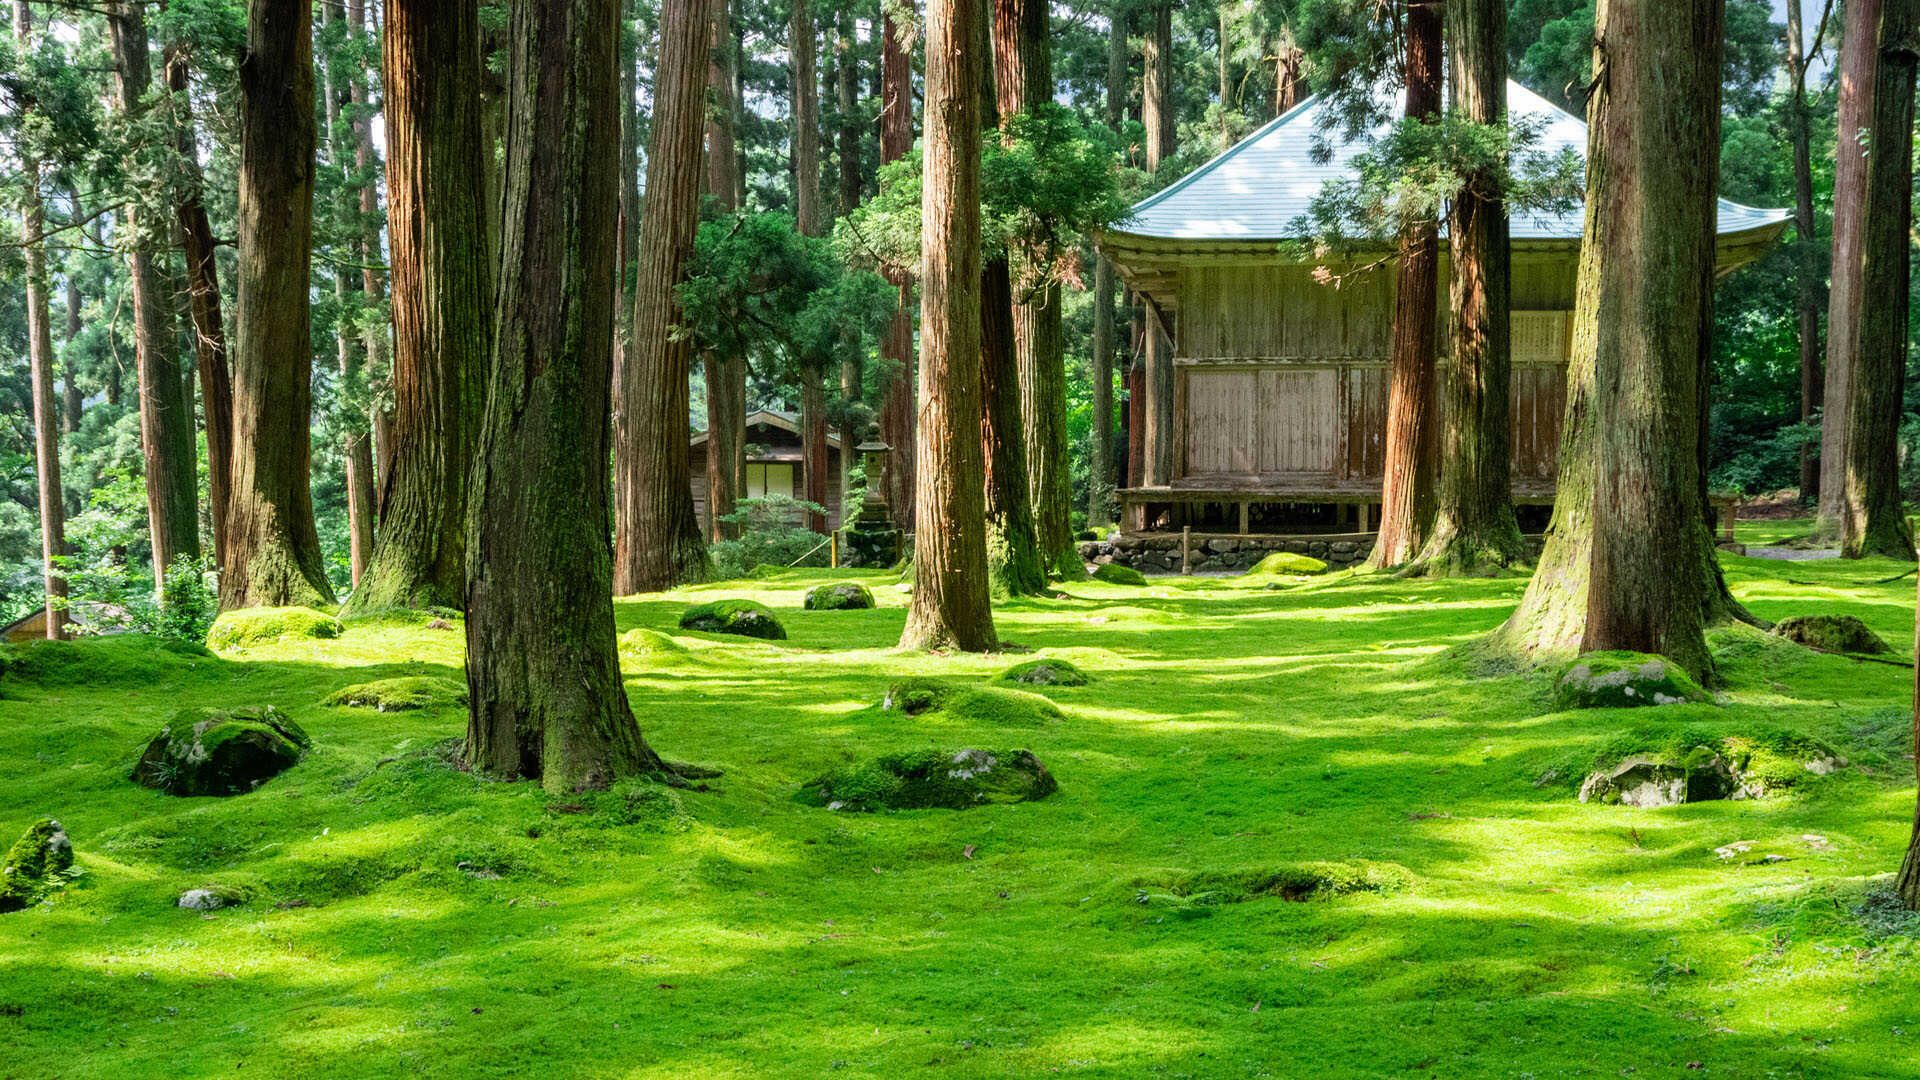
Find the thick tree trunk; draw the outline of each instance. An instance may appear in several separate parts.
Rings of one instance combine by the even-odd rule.
[[[175,216],[184,251],[203,419],[208,453],[209,510],[216,565],[223,570],[227,563],[226,528],[232,467],[232,378],[215,255],[215,242],[201,188],[202,182],[189,83],[189,65],[184,42],[173,42],[165,52],[168,103],[173,115],[175,152],[181,179],[172,186]]]
[[[382,493],[380,538],[367,577],[352,599],[357,610],[438,605],[464,607],[468,479],[481,411],[486,349],[491,335],[492,285],[481,202],[484,191],[479,94],[482,63],[477,8],[464,0],[387,0],[382,46],[393,311],[394,463]]]
[[[35,442],[37,498],[41,529],[43,582],[46,601],[45,637],[56,641],[66,636],[68,590],[65,575],[59,572],[55,560],[65,554],[64,534],[65,508],[60,474],[59,421],[53,394],[49,288],[45,256],[45,211],[40,189],[41,163],[30,146],[21,146],[22,184],[22,242],[25,258],[30,374]],[[15,0],[13,7],[13,31],[23,50],[31,49],[32,19],[27,0]]]
[[[914,590],[900,645],[909,648],[985,651],[997,645],[989,597],[984,519],[981,385],[981,243],[979,145],[987,53],[980,0],[929,0],[926,21],[926,87],[919,385]]]
[[[706,368],[708,436],[706,460],[708,538],[716,542],[739,535],[739,528],[720,520],[734,512],[743,481],[745,408],[747,366],[744,358],[709,354],[703,359]],[[734,36],[726,0],[714,0],[708,83],[713,99],[706,122],[708,189],[722,210],[730,213],[738,209],[738,163],[734,133]]]
[[[1510,335],[1511,273],[1508,218],[1497,176],[1474,176],[1449,204],[1452,367],[1444,381],[1447,394],[1439,491],[1433,529],[1425,547],[1404,572],[1442,576],[1477,573],[1526,561],[1526,550],[1512,505],[1510,442]],[[1449,82],[1454,111],[1475,124],[1503,124],[1506,120],[1506,11],[1503,0],[1454,0],[1446,5]]]
[[[1276,46],[1273,110],[1276,118],[1294,108],[1300,102],[1300,93],[1303,82],[1304,52],[1290,38],[1281,41]]]
[[[711,0],[692,0],[663,8],[645,197],[639,234],[640,264],[635,287],[632,366],[620,375],[621,394],[615,410],[615,491],[619,501],[613,578],[616,595],[651,592],[707,578],[711,568],[692,503],[688,449],[691,342],[671,333],[680,318],[674,293],[693,250],[703,161],[702,144]]]
[[[1899,483],[1899,440],[1909,336],[1911,191],[1916,60],[1920,58],[1920,0],[1882,0],[1869,154],[1861,272],[1859,337],[1849,389],[1845,503],[1841,520],[1842,555],[1852,558],[1873,554],[1912,561],[1915,557],[1914,538],[1906,520]]]
[[[1828,309],[1828,334],[1821,431],[1818,532],[1837,537],[1847,502],[1849,411],[1853,399],[1850,385],[1858,353],[1863,312],[1863,279],[1869,148],[1864,138],[1873,122],[1879,22],[1883,0],[1848,0],[1843,10],[1844,28],[1838,64],[1839,90],[1832,224],[1831,288]]]
[[[792,0],[790,28],[790,105],[793,125],[792,160],[797,225],[803,234],[809,236],[825,235],[820,182],[820,127],[816,54],[816,34],[808,0]]]
[[[1408,563],[1425,547],[1435,517],[1435,456],[1433,450],[1438,254],[1438,222],[1427,220],[1405,226],[1400,235],[1380,528],[1367,565],[1374,570]],[[1442,106],[1442,14],[1437,4],[1411,4],[1406,17],[1405,114],[1408,119],[1437,124]]]
[[[1144,394],[1142,473],[1132,481],[1136,486],[1161,486],[1172,482],[1174,466],[1174,391],[1173,344],[1167,338],[1150,299],[1147,303],[1141,388]],[[1142,115],[1146,130],[1146,168],[1151,174],[1174,152],[1175,108],[1172,98],[1171,0],[1158,0],[1149,11],[1150,23],[1143,56],[1144,72]]]
[[[802,363],[799,370],[801,439],[802,445],[803,499],[827,510],[829,461],[824,365],[808,361]],[[807,527],[820,534],[839,527],[839,521],[830,521],[827,514],[808,512]]]
[[[837,16],[835,48],[835,99],[837,118],[838,209],[841,216],[851,214],[861,200],[860,126],[857,115],[858,73],[853,6],[843,4]],[[854,448],[862,442],[857,410],[862,401],[863,365],[858,358],[843,360],[839,373],[840,398],[843,404],[838,431],[841,448],[839,467],[840,488],[844,502],[853,490],[852,473],[859,460]]]
[[[1154,0],[1146,12],[1148,21],[1147,35],[1143,41],[1143,68],[1142,121],[1146,130],[1145,162],[1148,173],[1156,172],[1161,162],[1174,151],[1175,139],[1175,108],[1172,98],[1172,0]]]
[[[1023,431],[1025,471],[1041,562],[1046,573],[1072,579],[1084,577],[1085,571],[1072,539],[1070,524],[1071,497],[1066,429],[1066,397],[1060,287],[1051,278],[1050,269],[1035,262],[1039,252],[1019,253],[1012,311],[1015,341],[1018,405]],[[1054,101],[1048,0],[994,0],[994,26],[997,108],[1003,123],[1019,113]]]
[[[229,511],[229,561],[221,580],[221,607],[331,605],[334,597],[324,572],[310,496],[311,351],[309,298],[315,135],[311,18],[309,6],[297,0],[248,0],[248,39],[240,66],[242,152],[239,176],[239,266],[234,394],[234,470]]]
[[[913,365],[913,314],[908,306],[913,294],[913,277],[907,273],[888,272],[888,281],[900,291],[899,305],[879,349],[888,380],[880,412],[881,440],[890,445],[883,482],[893,521],[910,527],[915,520],[915,375]],[[893,8],[886,8],[883,34],[881,72],[883,81],[880,123],[880,154],[883,163],[896,161],[910,151],[914,140],[912,58]]]
[[[1789,95],[1787,114],[1794,161],[1797,301],[1800,365],[1800,417],[1803,425],[1809,424],[1818,416],[1822,402],[1822,364],[1820,326],[1825,281],[1816,231],[1810,139],[1810,112],[1805,98],[1807,73],[1801,0],[1786,0]],[[1803,501],[1818,500],[1820,469],[1817,444],[1810,440],[1802,444],[1799,454],[1800,495]],[[1820,27],[1823,32],[1826,20],[1823,14]]]
[[[375,543],[375,500],[371,424],[357,402],[347,400],[341,412],[344,430],[340,449],[344,467],[351,585],[356,599]],[[360,213],[355,188],[371,180],[360,175],[352,129],[342,122],[341,107],[352,100],[349,87],[353,78],[336,58],[325,67],[326,150],[337,184],[333,208],[336,229],[344,230]],[[335,331],[337,364],[343,387],[351,388],[364,384],[365,336],[351,320],[363,276],[336,265],[332,270],[337,313]],[[323,23],[345,22],[344,6],[330,1],[317,5]],[[362,255],[355,243],[349,262]]]
[[[1093,422],[1091,426],[1088,497],[1088,524],[1102,527],[1113,522],[1114,482],[1113,465],[1114,403],[1113,394],[1116,282],[1112,264],[1103,256],[1098,256],[1095,273],[1095,307],[1091,367],[1093,402]],[[1124,12],[1117,9],[1109,15],[1108,58],[1105,94],[1105,121],[1110,130],[1120,131],[1128,85],[1127,25]]]
[[[551,792],[604,787],[622,776],[669,771],[642,738],[620,680],[611,600],[607,461],[615,288],[619,172],[616,76],[618,0],[514,0],[503,246],[491,375],[476,460],[474,499],[469,519],[467,661],[470,706],[466,759],[492,776],[536,778]],[[670,4],[663,37],[680,64],[692,64],[706,35],[705,0],[689,0],[677,22]]]
[[[123,219],[130,242],[126,252],[140,387],[140,424],[155,583],[160,585],[178,558],[197,562],[200,555],[194,426],[191,400],[185,393],[164,259],[155,255],[168,249],[166,229],[149,220],[137,202],[128,205]],[[145,110],[141,99],[152,87],[150,50],[143,10],[138,4],[115,0],[107,11],[115,65],[116,106],[125,123],[136,124]]]
[[[363,298],[368,306],[377,307],[386,300],[386,280],[381,268],[386,260],[381,243],[382,224],[378,180],[382,166],[373,138],[372,114],[375,110],[364,67],[356,67],[347,78],[350,100],[356,108],[352,123],[361,227],[360,250]],[[371,408],[372,456],[378,471],[367,471],[368,481],[379,494],[375,499],[376,506],[386,503],[396,451],[391,403],[382,402]],[[365,360],[375,372],[391,369],[390,320],[367,320],[363,328]],[[347,33],[357,38],[377,34],[367,15],[365,0],[346,0]]]
[[[1495,635],[1495,643],[1542,660],[1597,649],[1625,649],[1666,655],[1706,679],[1714,673],[1702,630],[1710,622],[1746,615],[1727,592],[1714,552],[1700,453],[1706,368],[1711,348],[1724,0],[1689,6],[1658,0],[1602,0],[1595,68],[1603,75],[1589,103],[1588,189],[1557,503],[1545,553],[1517,612]]]

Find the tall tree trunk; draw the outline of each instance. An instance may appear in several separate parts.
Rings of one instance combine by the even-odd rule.
[[[708,577],[711,566],[692,503],[688,449],[691,342],[671,333],[680,316],[674,293],[692,253],[698,221],[698,196],[703,168],[702,144],[711,0],[692,0],[663,8],[644,203],[639,234],[640,266],[635,286],[632,365],[620,375],[621,394],[615,410],[615,488],[618,506],[613,582],[618,595],[662,590]]]
[[[611,599],[607,468],[618,216],[617,0],[512,0],[512,54],[501,270],[491,364],[469,516],[467,662],[470,705],[465,757],[477,769],[496,776],[536,779],[551,792],[603,788],[622,776],[669,771],[643,739],[620,680]],[[663,40],[679,66],[667,69],[697,90],[703,85],[697,60],[707,27],[705,0],[666,6]],[[688,158],[697,166],[698,112],[675,120],[695,133]],[[686,443],[683,414],[675,430],[683,454]],[[673,92],[675,108],[699,97]]]
[[[819,95],[821,86],[816,62],[817,36],[808,0],[792,0],[790,27],[790,103],[793,122],[792,147],[797,225],[803,236],[824,237],[827,226],[822,200],[821,180]],[[799,373],[800,421],[802,448],[802,496],[806,501],[826,505],[827,431],[823,370],[816,364],[802,363]],[[807,527],[817,532],[826,532],[829,523],[823,514],[807,514]]]
[[[1920,910],[1920,798],[1917,798],[1915,816],[1908,847],[1897,876],[1896,889],[1908,909]],[[1913,690],[1913,728],[1911,740],[1916,774],[1920,776],[1920,668],[1916,668]],[[1916,627],[1914,644],[1920,648],[1920,584],[1916,585]]]
[[[984,516],[981,385],[981,197],[979,159],[987,49],[981,0],[929,0],[927,9],[920,360],[914,586],[902,647],[985,651],[997,645],[989,600]]]
[[[33,403],[38,508],[41,528],[43,582],[46,601],[45,635],[51,641],[66,637],[68,586],[55,561],[65,554],[64,532],[65,508],[60,472],[59,429],[52,383],[53,351],[50,324],[49,284],[45,259],[45,210],[40,189],[41,163],[32,145],[19,145],[22,169],[22,235],[25,258],[31,392]],[[13,31],[23,53],[32,49],[32,18],[27,0],[15,0],[13,7]]]
[[[1113,470],[1114,400],[1113,395],[1113,362],[1115,350],[1115,318],[1116,282],[1112,263],[1103,256],[1097,256],[1095,275],[1095,305],[1091,368],[1093,415],[1090,437],[1088,499],[1088,524],[1100,527],[1112,523],[1114,479]],[[1121,129],[1128,79],[1127,27],[1124,13],[1117,8],[1109,15],[1108,56],[1105,95],[1105,124],[1116,133]]]
[[[854,7],[850,4],[842,4],[837,16],[835,48],[835,100],[837,119],[838,204],[841,217],[850,214],[860,203],[863,184],[860,149],[861,132],[858,117],[858,64],[857,41],[854,31]]]
[[[1906,520],[1899,482],[1899,440],[1909,336],[1912,199],[1912,160],[1916,63],[1920,58],[1920,0],[1883,0],[1876,53],[1878,66],[1871,123],[1861,272],[1859,340],[1849,391],[1845,504],[1841,521],[1841,553],[1849,559],[1875,554],[1909,561],[1915,558],[1914,538]]]
[[[913,314],[907,306],[913,294],[913,277],[905,272],[888,271],[888,281],[899,290],[899,303],[879,351],[886,370],[887,387],[882,399],[880,422],[882,440],[892,446],[885,467],[884,487],[894,522],[911,525],[915,519],[915,381],[913,349]],[[889,6],[884,12],[881,72],[883,81],[880,123],[880,154],[883,163],[899,160],[911,149],[914,140],[912,56],[896,14],[911,17],[912,9],[899,13]]]
[[[382,166],[373,138],[372,114],[376,111],[364,69],[357,68],[350,73],[349,93],[356,108],[352,126],[355,137],[355,160],[359,184],[363,300],[375,309],[386,300],[386,280],[382,272],[381,217],[378,181]],[[395,442],[392,430],[393,415],[391,405],[383,402],[371,409],[373,452],[378,474],[369,474],[375,489],[381,493],[375,505],[385,504],[394,464]],[[367,320],[363,328],[366,362],[373,371],[391,370],[389,320]],[[368,17],[364,0],[345,0],[349,34],[357,37],[377,34]]]
[[[1810,112],[1806,100],[1807,65],[1801,0],[1787,0],[1787,43],[1789,84],[1788,123],[1794,161],[1797,301],[1800,363],[1800,417],[1803,425],[1810,424],[1820,412],[1822,401],[1822,366],[1820,326],[1825,280],[1816,231],[1810,139]],[[1800,492],[1802,500],[1818,500],[1820,469],[1817,444],[1810,440],[1802,443],[1799,453]],[[1828,14],[1823,10],[1816,35],[1824,33]]]
[[[126,252],[135,331],[135,353],[140,385],[140,425],[155,583],[160,586],[178,558],[197,562],[200,557],[194,427],[191,400],[185,394],[164,262],[154,256],[168,249],[167,231],[149,218],[137,201],[126,208],[123,219],[130,241]],[[109,6],[108,20],[114,56],[116,104],[124,123],[136,124],[144,111],[142,99],[152,86],[150,51],[143,9],[134,3],[117,0]]]
[[[983,419],[981,430],[985,460],[988,564],[993,590],[999,595],[1018,596],[1045,592],[1046,580],[1027,476],[1026,436],[1021,414],[1010,258],[1005,249],[984,259],[980,298],[980,334]],[[996,72],[1018,67],[1018,56],[997,54],[994,16],[989,9],[978,26],[981,59],[989,74],[982,81],[981,117],[988,130],[1000,126]]]
[[[209,506],[216,565],[223,570],[227,563],[227,527],[233,451],[233,401],[232,378],[215,255],[215,243],[203,195],[196,134],[189,83],[190,64],[185,41],[173,41],[164,50],[168,104],[173,114],[175,155],[179,179],[172,186],[176,222],[184,251],[203,419],[208,453]]]
[[[1165,486],[1171,482],[1174,468],[1174,385],[1173,344],[1166,336],[1156,312],[1149,310],[1146,315],[1141,389],[1145,396],[1142,472],[1133,482],[1139,486]],[[1145,42],[1142,117],[1147,132],[1146,163],[1148,173],[1156,173],[1161,163],[1174,152],[1175,108],[1172,98],[1171,0],[1157,0],[1149,12],[1151,21]],[[1144,301],[1152,309],[1151,299]]]
[[[1275,69],[1275,80],[1273,104],[1275,118],[1291,110],[1299,103],[1303,82],[1304,53],[1288,35],[1276,44]]]
[[[1449,204],[1452,363],[1444,384],[1447,395],[1438,498],[1432,534],[1408,572],[1440,576],[1470,574],[1526,561],[1527,553],[1511,501],[1510,348],[1511,271],[1508,218],[1497,175],[1475,175]],[[1488,125],[1506,123],[1506,0],[1452,0],[1446,6],[1449,81],[1453,110],[1469,122]]]
[[[479,89],[481,65],[478,11],[468,0],[386,0],[382,52],[393,307],[394,463],[382,493],[381,538],[365,581],[352,598],[356,610],[437,605],[464,606],[468,480],[483,402],[484,361],[491,332],[492,292],[482,202],[484,187]]]
[[[1400,233],[1380,527],[1366,566],[1377,569],[1406,564],[1425,547],[1435,514],[1433,439],[1438,271],[1438,222],[1426,220],[1405,226]],[[1442,102],[1442,15],[1437,3],[1410,4],[1405,21],[1405,116],[1429,124],[1439,122]]]
[[[356,599],[373,552],[375,539],[375,498],[371,422],[362,404],[345,395],[365,383],[365,334],[352,323],[364,275],[352,273],[338,264],[331,269],[336,303],[336,355],[343,391],[341,455],[344,467],[350,578]],[[356,141],[350,126],[342,122],[342,106],[353,101],[349,88],[354,78],[336,56],[325,65],[326,156],[337,178],[332,214],[336,232],[354,237],[345,261],[358,261],[362,253],[355,224],[360,210],[355,189],[372,181],[360,173],[356,157]],[[344,5],[328,0],[318,5],[322,24],[346,22]]]
[[[1720,575],[1708,516],[1701,446],[1706,372],[1711,349],[1724,0],[1681,6],[1662,0],[1602,0],[1594,64],[1603,75],[1589,103],[1588,190],[1556,514],[1542,560],[1517,611],[1495,639],[1539,659],[1601,649],[1625,649],[1666,655],[1707,679],[1714,673],[1702,630],[1707,623],[1748,616],[1730,596]]]
[[[734,513],[743,482],[747,364],[744,357],[706,354],[708,439],[706,450],[706,472],[709,539],[716,542],[737,536],[741,529],[720,519]],[[708,81],[713,100],[706,122],[708,189],[723,212],[738,211],[738,159],[734,132],[735,40],[726,0],[715,0]]]
[[[1877,38],[1883,0],[1848,0],[1843,9],[1844,29],[1838,64],[1839,92],[1832,221],[1831,289],[1829,298],[1827,354],[1823,393],[1819,494],[1817,508],[1818,532],[1838,537],[1847,501],[1849,411],[1853,398],[1850,386],[1860,346],[1869,150],[1864,138],[1873,121],[1877,56]]]
[[[61,432],[65,434],[77,433],[84,413],[84,395],[80,388],[74,361],[70,358],[62,363]],[[69,274],[65,279],[64,302],[65,329],[64,342],[71,344],[83,330],[81,312],[82,301],[77,278]],[[77,197],[70,189],[69,198],[77,207]]]
[[[1042,251],[1020,251],[1012,312],[1016,350],[1016,383],[1029,498],[1044,572],[1068,578],[1084,578],[1085,571],[1072,538],[1070,523],[1071,496],[1066,431],[1066,396],[1060,289],[1049,268],[1037,262]],[[1020,112],[1051,104],[1054,96],[1048,0],[994,0],[994,24],[997,109],[1004,124]]]
[[[1232,145],[1232,127],[1233,87],[1230,68],[1230,43],[1232,6],[1223,4],[1219,6],[1217,14],[1217,43],[1216,70],[1220,111],[1220,144],[1222,149]]]
[[[828,473],[830,469],[824,364],[806,359],[799,364],[800,413],[803,481],[802,494],[804,500],[828,510]],[[808,528],[820,534],[839,527],[839,522],[822,513],[808,512],[807,517]]]
[[[221,580],[221,607],[331,605],[334,597],[324,572],[310,496],[311,358],[309,292],[316,132],[310,7],[299,0],[248,0],[248,34],[239,70],[241,97],[241,159],[239,175],[239,266],[234,393],[234,469],[228,525],[229,561]]]

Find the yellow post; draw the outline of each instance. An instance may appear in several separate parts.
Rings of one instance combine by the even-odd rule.
[[[840,534],[837,530],[830,533],[830,567],[838,569],[839,565]]]

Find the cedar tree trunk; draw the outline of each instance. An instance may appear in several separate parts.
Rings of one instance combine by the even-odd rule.
[[[1873,121],[1879,22],[1883,0],[1848,0],[1843,11],[1843,36],[1838,63],[1839,91],[1832,220],[1831,292],[1829,298],[1827,356],[1823,393],[1818,513],[1818,532],[1837,537],[1847,500],[1847,446],[1852,379],[1858,352],[1862,316],[1865,230],[1869,148],[1863,139]]]
[[[891,269],[886,277],[899,291],[899,304],[879,349],[887,379],[880,410],[881,439],[892,447],[885,465],[884,487],[893,521],[901,527],[911,527],[915,520],[915,382],[913,348],[912,275]],[[882,103],[880,119],[880,154],[883,163],[899,160],[911,149],[914,139],[912,58],[905,35],[890,6],[885,12],[882,48]]]
[[[1821,310],[1825,300],[1825,278],[1817,242],[1810,140],[1810,111],[1806,102],[1807,59],[1804,54],[1802,0],[1787,0],[1788,126],[1792,145],[1795,186],[1796,272],[1800,367],[1800,418],[1803,425],[1812,424],[1822,405],[1822,343],[1820,337]],[[1820,488],[1820,465],[1817,443],[1811,440],[1802,443],[1799,454],[1800,495],[1803,501],[1817,500]],[[1824,33],[1826,19],[1824,13],[1817,33]]]
[[[53,350],[50,326],[49,285],[45,262],[45,206],[39,189],[41,165],[31,146],[22,145],[22,236],[25,259],[31,393],[33,398],[38,511],[41,525],[43,579],[47,610],[45,624],[46,638],[63,639],[68,618],[65,602],[69,592],[65,576],[59,572],[54,561],[65,554],[64,533],[65,509],[60,473],[58,417],[52,391]],[[23,51],[31,49],[32,23],[27,0],[14,0],[12,29]]]
[[[350,578],[356,598],[375,544],[375,504],[371,426],[366,413],[349,402],[342,412],[345,429],[340,450],[344,464],[348,526]],[[345,230],[359,215],[355,188],[365,182],[353,157],[356,151],[350,127],[342,124],[341,106],[351,101],[350,78],[336,57],[325,66],[325,110],[328,159],[338,177],[333,209],[337,228]],[[346,268],[337,265],[331,269],[337,308],[335,332],[337,362],[343,386],[363,384],[365,338],[349,319],[363,275],[350,275]],[[331,1],[318,5],[323,23],[344,22],[344,16]],[[354,258],[360,254],[355,244]]]
[[[720,520],[734,512],[743,481],[745,408],[747,366],[744,358],[709,354],[705,356],[707,401],[706,473],[709,539],[716,542],[736,536],[741,530]],[[737,153],[734,132],[734,37],[726,0],[714,0],[708,81],[713,100],[706,119],[708,188],[722,212],[731,213],[738,209]]]

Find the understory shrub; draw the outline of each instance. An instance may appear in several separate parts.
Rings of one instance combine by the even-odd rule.
[[[735,512],[720,516],[720,521],[739,530],[739,537],[710,545],[715,581],[748,577],[760,565],[825,567],[830,561],[828,538],[804,527],[808,514],[826,514],[820,505],[777,494],[738,501]]]

